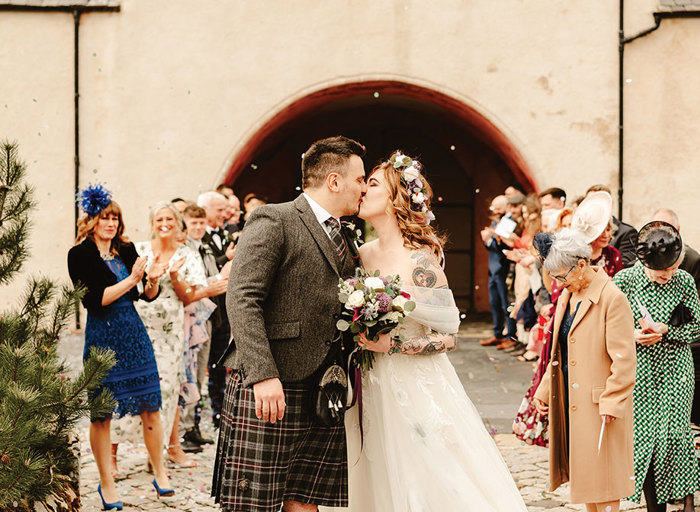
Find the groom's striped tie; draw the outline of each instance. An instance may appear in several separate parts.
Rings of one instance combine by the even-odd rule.
[[[338,254],[341,260],[342,260],[347,250],[346,243],[341,233],[340,228],[340,224],[335,218],[331,217],[324,222],[329,227],[329,233],[331,240],[336,248]]]

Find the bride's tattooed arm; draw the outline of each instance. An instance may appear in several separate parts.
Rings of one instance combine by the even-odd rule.
[[[447,282],[442,283],[444,274],[435,257],[430,250],[424,249],[419,251],[415,251],[410,257],[417,262],[412,272],[412,281],[415,286],[434,288],[448,288]]]
[[[430,355],[438,353],[450,352],[456,349],[457,344],[455,335],[450,334],[433,333],[423,337],[413,338],[403,341],[396,338],[392,340],[392,343],[389,354],[398,353],[409,355]]]

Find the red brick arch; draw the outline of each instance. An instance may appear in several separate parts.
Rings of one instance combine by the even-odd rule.
[[[530,167],[521,153],[510,139],[491,121],[473,107],[455,98],[441,92],[421,86],[393,80],[373,80],[332,86],[309,94],[296,101],[273,116],[255,133],[251,137],[234,157],[226,173],[225,183],[233,183],[240,174],[251,162],[257,150],[270,135],[278,131],[298,117],[336,101],[358,97],[370,97],[376,93],[382,96],[402,97],[420,101],[439,108],[450,118],[466,126],[480,139],[494,150],[510,168],[518,181],[530,191],[537,191],[537,185]]]

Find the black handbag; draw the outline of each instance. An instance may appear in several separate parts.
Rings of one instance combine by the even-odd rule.
[[[693,321],[693,317],[692,312],[686,305],[680,302],[672,312],[669,321],[669,325],[676,328],[681,327],[689,322]]]
[[[348,373],[345,364],[344,349],[340,335],[331,344],[331,349],[325,361],[315,374],[311,395],[311,413],[315,423],[328,427],[343,425],[346,406],[346,399],[348,391]]]

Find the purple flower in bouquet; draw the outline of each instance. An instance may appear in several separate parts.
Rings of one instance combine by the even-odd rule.
[[[378,313],[384,313],[390,311],[392,304],[392,299],[390,295],[385,292],[381,292],[376,295],[376,300],[378,307]]]

